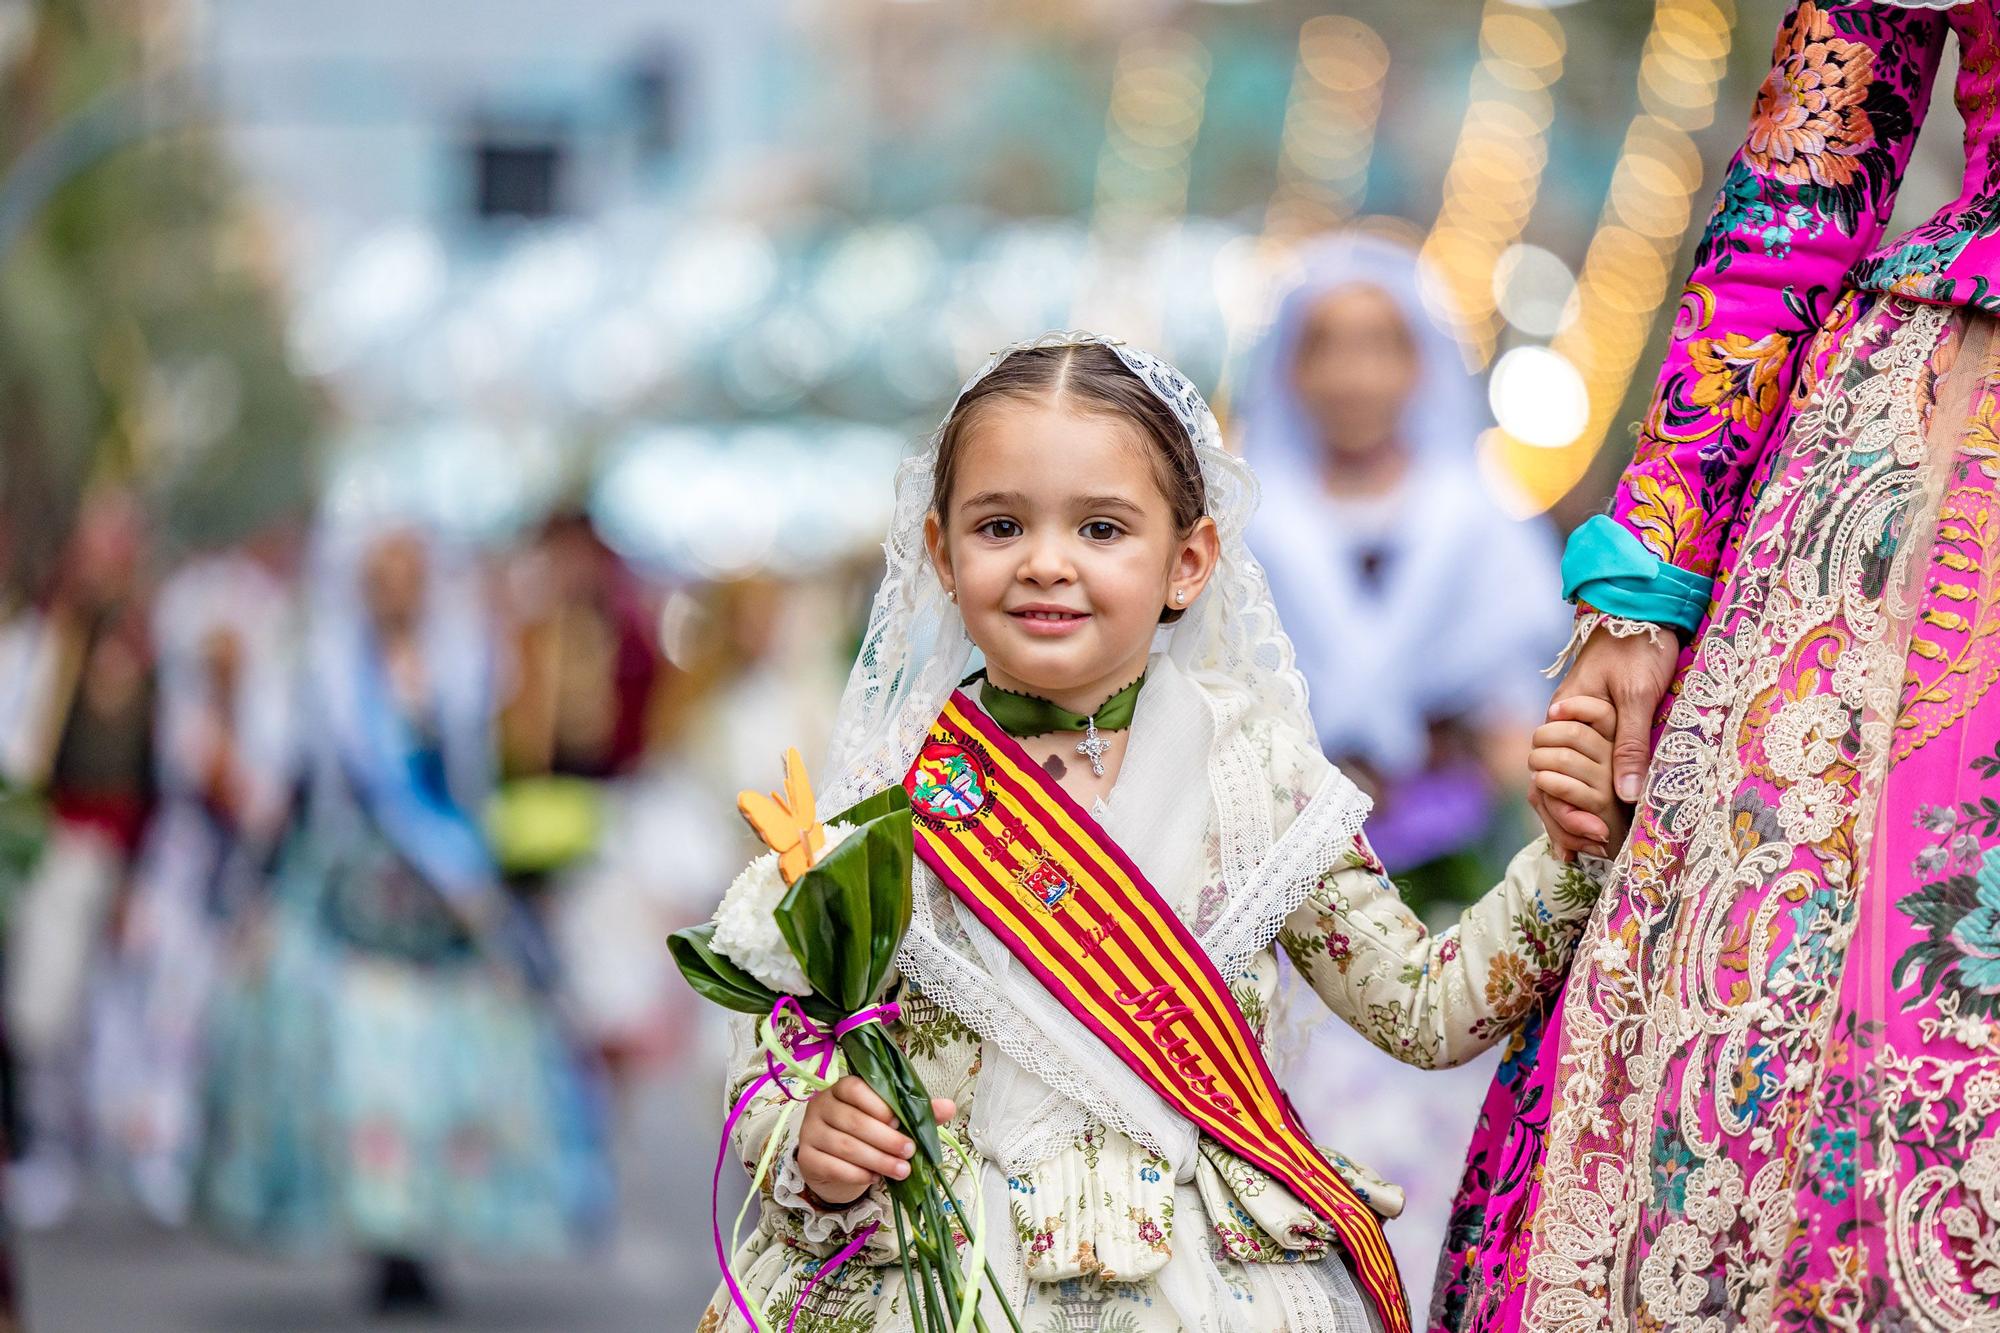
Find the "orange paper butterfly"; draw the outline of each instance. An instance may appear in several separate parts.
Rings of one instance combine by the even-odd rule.
[[[746,790],[739,793],[738,809],[763,842],[779,854],[779,869],[784,882],[789,885],[809,869],[824,846],[825,830],[817,820],[815,799],[802,758],[796,748],[790,748],[784,756],[785,778],[783,795]]]

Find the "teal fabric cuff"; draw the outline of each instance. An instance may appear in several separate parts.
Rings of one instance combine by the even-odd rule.
[[[1705,613],[1713,593],[1714,580],[1662,561],[1625,528],[1607,515],[1596,515],[1575,530],[1568,541],[1561,567],[1565,600],[1582,601],[1610,615],[1661,624],[1692,633]]]

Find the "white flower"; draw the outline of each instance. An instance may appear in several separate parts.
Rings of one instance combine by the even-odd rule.
[[[1685,1209],[1688,1219],[1710,1235],[1723,1232],[1733,1225],[1741,1213],[1745,1194],[1740,1169],[1732,1159],[1724,1156],[1703,1159],[1688,1177]]]
[[[809,996],[813,989],[778,928],[774,913],[788,889],[779,871],[777,852],[768,852],[750,862],[729,887],[715,915],[714,948],[775,992]],[[837,824],[827,826],[822,857],[855,831],[855,825]]]

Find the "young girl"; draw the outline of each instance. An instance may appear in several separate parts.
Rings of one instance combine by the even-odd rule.
[[[1447,1066],[1502,1040],[1561,978],[1572,942],[1597,893],[1597,862],[1562,865],[1537,841],[1453,930],[1427,937],[1359,835],[1368,803],[1321,755],[1289,644],[1242,538],[1256,484],[1220,447],[1214,419],[1190,383],[1155,357],[1080,333],[1050,337],[1005,351],[966,386],[928,451],[901,470],[886,575],[838,719],[825,810],[903,782],[911,791],[921,857],[892,1030],[949,1119],[982,1156],[983,1234],[1000,1284],[1028,1332],[1407,1329],[1408,1313],[1379,1229],[1402,1203],[1395,1187],[1303,1139],[1263,1055],[1279,1034],[1285,993],[1276,945],[1332,1009],[1401,1060]],[[854,1258],[828,1273],[822,1263],[888,1214],[883,1178],[904,1176],[913,1148],[867,1085],[850,1077],[814,1097],[786,1131],[757,1231],[733,1260],[739,1286],[773,1324],[818,1333],[912,1328],[893,1226],[877,1226]],[[1619,827],[1598,715],[1582,711],[1537,733],[1538,779]],[[778,1120],[776,1092],[740,1120],[738,1152],[754,1165]],[[701,1333],[745,1327],[726,1289],[701,1319]],[[734,1089],[765,1067],[745,1051]]]

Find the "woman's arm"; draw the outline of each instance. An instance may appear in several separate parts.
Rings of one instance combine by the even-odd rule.
[[[1704,609],[1727,532],[1743,498],[1749,473],[1783,412],[1806,344],[1841,296],[1850,268],[1875,245],[1889,215],[1926,106],[1947,26],[1942,12],[1854,0],[1794,0],[1778,33],[1772,68],[1758,92],[1746,140],[1731,160],[1676,315],[1673,337],[1630,463],[1620,480],[1607,515],[1578,529],[1564,567],[1565,595],[1612,614],[1693,629]]]
[[[1336,1013],[1379,1047],[1406,1063],[1427,1068],[1453,1067],[1494,1044],[1524,1017],[1537,998],[1561,985],[1578,934],[1600,890],[1606,863],[1587,856],[1567,865],[1553,858],[1545,841],[1536,840],[1515,857],[1502,881],[1463,912],[1454,927],[1433,936],[1408,908],[1364,840],[1358,839],[1340,864],[1323,879],[1310,899],[1289,917],[1278,939],[1308,981]]]
[[[1730,162],[1676,314],[1673,336],[1633,453],[1605,514],[1591,519],[1573,533],[1563,561],[1563,594],[1581,608],[1692,633],[1707,611],[1724,544],[1744,499],[1750,473],[1781,420],[1812,336],[1831,316],[1854,264],[1876,246],[1924,115],[1947,28],[1943,13],[1856,0],[1794,0],[1778,32],[1771,69],[1758,92],[1746,138]],[[1590,696],[1617,707],[1616,788],[1626,800],[1636,800],[1650,753],[1651,724],[1671,677],[1675,653],[1665,641],[1588,634],[1580,625],[1578,659],[1556,697]],[[1537,795],[1533,803],[1560,850],[1566,855],[1596,836],[1592,819],[1562,801]]]

